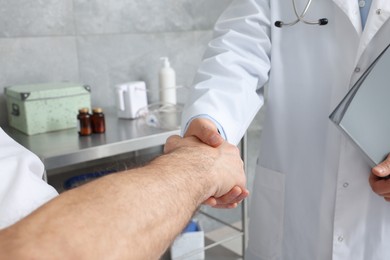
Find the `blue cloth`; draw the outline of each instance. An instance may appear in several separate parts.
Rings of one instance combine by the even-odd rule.
[[[191,220],[183,231],[182,233],[192,232],[196,232],[200,230],[198,224],[198,223],[193,220]]]
[[[364,28],[366,23],[367,18],[370,8],[372,1],[373,0],[358,0],[359,7],[360,11],[362,24],[362,28]],[[362,8],[359,3],[362,1],[366,2]]]

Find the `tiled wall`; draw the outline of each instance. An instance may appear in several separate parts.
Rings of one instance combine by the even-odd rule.
[[[203,54],[205,47],[211,36],[211,30],[217,18],[232,0],[58,0],[0,0],[0,126],[6,124],[6,110],[3,89],[7,85],[31,83],[67,81],[79,82],[92,85],[92,101],[94,106],[114,106],[113,86],[126,81],[141,80],[145,81],[149,90],[148,97],[150,103],[158,101],[158,72],[161,63],[159,57],[168,56],[177,73],[177,85],[189,86]],[[186,89],[178,90],[178,101],[184,102],[186,95]]]

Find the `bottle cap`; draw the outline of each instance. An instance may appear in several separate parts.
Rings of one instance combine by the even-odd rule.
[[[103,112],[102,108],[98,107],[94,108],[93,107],[93,112],[96,113],[102,113]]]
[[[162,57],[159,59],[163,60],[164,67],[166,68],[170,67],[170,63],[168,57]]]
[[[83,113],[88,113],[89,112],[89,108],[82,108],[78,110],[80,111],[78,112]]]

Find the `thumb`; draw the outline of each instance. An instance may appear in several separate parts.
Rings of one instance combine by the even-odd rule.
[[[372,173],[377,176],[380,177],[385,177],[389,175],[390,175],[390,155],[388,155],[386,159],[384,161],[373,168],[372,169]]]
[[[213,147],[217,147],[222,144],[224,140],[219,133],[217,128],[211,120],[204,118],[195,118],[190,124],[185,134],[184,133],[184,137],[193,136],[197,137],[200,140],[204,143]]]

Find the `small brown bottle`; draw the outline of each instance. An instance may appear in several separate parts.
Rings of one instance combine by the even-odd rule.
[[[105,117],[101,108],[95,108],[94,107],[92,117],[91,115],[92,129],[93,133],[104,133],[105,131]]]
[[[79,108],[79,113],[77,116],[78,122],[79,120],[79,134],[80,136],[84,136],[91,135],[92,133],[91,119],[91,115],[89,113],[89,109],[87,108],[81,108],[80,110]]]

